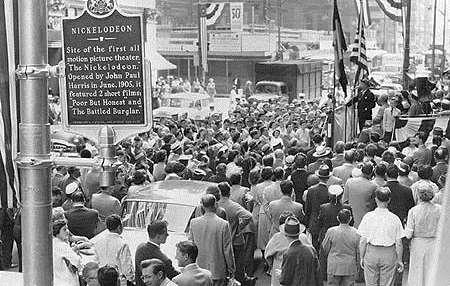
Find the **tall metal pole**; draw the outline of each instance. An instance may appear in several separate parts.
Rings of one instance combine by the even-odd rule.
[[[447,1],[444,1],[444,18],[443,37],[443,57],[441,63],[441,79],[443,76],[445,69],[446,52],[445,49],[446,35],[447,21],[447,17],[446,19],[447,13]]]
[[[410,54],[410,33],[411,11],[411,0],[407,0],[406,3],[406,15],[403,16],[406,17],[405,22],[404,31],[404,48],[403,69],[403,90],[407,90],[409,83],[409,79],[407,74],[409,70],[410,62],[409,56]]]
[[[278,38],[277,53],[280,60],[282,59],[281,48],[281,7],[282,5],[281,0],[278,0],[278,4],[277,19],[278,28],[277,32],[278,34]]]
[[[51,217],[50,166],[50,148],[47,99],[47,79],[48,75],[47,62],[47,0],[20,0],[18,4],[19,10],[19,38],[20,46],[19,55],[20,59],[17,74],[20,81],[20,109],[21,121],[19,126],[20,150],[17,162],[20,171],[21,185],[21,197],[23,206],[22,215],[22,234],[24,286],[53,285],[52,240],[50,223]]]
[[[432,50],[432,62],[431,67],[432,77],[434,80],[435,74],[435,53],[436,35],[436,28],[437,4],[437,0],[435,0],[434,3],[434,7],[433,26],[433,31]]]

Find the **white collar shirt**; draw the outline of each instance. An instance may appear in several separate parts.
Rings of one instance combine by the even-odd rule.
[[[369,212],[363,217],[358,229],[359,234],[363,237],[366,238],[368,243],[375,246],[383,246],[388,247],[394,245],[398,239],[400,239],[405,236],[402,224],[401,225],[400,219],[386,208],[381,208],[377,207],[374,211]]]
[[[161,286],[175,286],[177,285],[168,278],[165,278],[160,285]]]
[[[130,249],[128,245],[122,237],[118,233],[110,232],[108,229],[92,239],[91,240],[95,247],[96,252],[98,257],[100,267],[107,265],[114,265],[118,267],[120,274],[121,285],[126,285],[126,280],[130,281],[134,281],[134,273],[133,260]]]

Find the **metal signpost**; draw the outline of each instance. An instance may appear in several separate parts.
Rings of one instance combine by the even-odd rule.
[[[19,5],[19,22],[20,62],[16,73],[20,83],[20,96],[21,119],[19,127],[20,143],[20,152],[16,161],[20,171],[22,202],[23,207],[22,216],[23,258],[24,286],[53,285],[53,265],[51,225],[51,185],[50,172],[52,164],[101,167],[100,185],[107,186],[113,184],[114,178],[115,144],[128,136],[148,130],[151,125],[151,97],[149,65],[144,65],[144,52],[142,42],[142,16],[125,16],[116,9],[117,5],[113,0],[105,1],[87,0],[85,12],[77,19],[63,19],[63,53],[64,63],[57,67],[49,67],[47,61],[47,6],[44,0],[20,0]],[[99,159],[65,158],[50,158],[50,126],[48,122],[47,77],[59,75],[63,108],[63,127],[68,130],[97,141],[99,149]]]

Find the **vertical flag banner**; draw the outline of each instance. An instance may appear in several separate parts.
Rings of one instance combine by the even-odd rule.
[[[206,73],[207,71],[207,45],[208,41],[207,34],[207,8],[209,4],[199,4],[199,39],[198,39],[200,55],[200,64],[202,68]]]
[[[359,13],[358,28],[357,33],[356,31],[354,43],[352,46],[352,50],[350,56],[350,61],[358,65],[357,77],[356,75],[355,79],[355,84],[359,79],[362,70],[368,74],[369,72],[367,57],[366,52],[365,38],[364,29],[364,13]]]
[[[243,29],[243,3],[241,2],[230,2],[230,27],[231,31],[237,31],[241,32]]]
[[[17,108],[16,95],[15,72],[15,58],[14,15],[13,0],[0,0],[0,194],[1,208],[6,208],[17,207],[17,196],[19,189],[17,168],[14,160],[17,154]]]
[[[333,31],[334,39],[333,43],[335,55],[335,76],[339,81],[341,86],[346,96],[347,94],[347,85],[348,83],[345,71],[344,60],[344,53],[347,49],[347,47],[341,23],[338,9],[337,4],[337,0],[334,0],[333,23]]]

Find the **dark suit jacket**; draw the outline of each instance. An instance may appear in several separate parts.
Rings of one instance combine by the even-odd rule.
[[[321,204],[318,219],[318,227],[320,228],[319,235],[319,243],[322,242],[328,229],[334,226],[338,226],[339,224],[337,217],[338,213],[343,209],[349,209],[351,212],[351,206],[346,204],[341,204],[339,201],[338,204],[331,203]],[[353,225],[353,220],[350,224]]]
[[[154,258],[159,259],[165,264],[168,278],[171,279],[179,274],[179,272],[175,270],[170,259],[161,251],[159,247],[149,242],[147,242],[139,245],[136,251],[135,256],[135,268],[136,286],[146,286],[141,279],[142,271],[141,266],[140,268],[140,263],[145,260]]]
[[[388,206],[388,210],[395,214],[399,217],[402,224],[405,224],[408,216],[408,212],[414,205],[415,207],[415,202],[410,188],[400,184],[398,181],[389,181],[384,185],[389,188],[391,192],[391,200]]]
[[[307,188],[307,179],[310,174],[309,172],[308,172],[304,169],[295,169],[291,174],[291,181],[293,182],[295,197],[295,201],[304,204],[302,197],[304,192]]]
[[[308,222],[309,230],[314,238],[319,233],[318,218],[319,214],[321,205],[329,201],[328,188],[326,184],[319,183],[319,184],[313,186],[308,189],[308,192],[306,197],[305,208],[306,221]]]
[[[323,284],[319,276],[319,264],[316,252],[312,247],[304,245],[298,240],[292,243],[285,254],[283,258],[281,275],[279,280],[281,285],[310,286],[318,286]]]
[[[76,205],[64,213],[68,222],[68,227],[71,233],[75,235],[87,237],[89,239],[93,238],[96,234],[96,230],[99,219],[98,211],[93,209],[86,208],[85,206]]]

